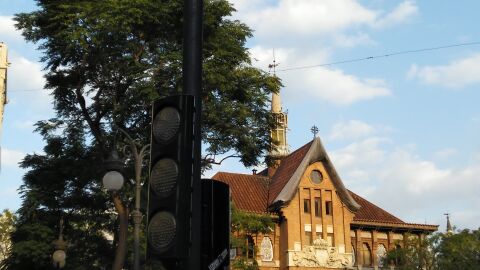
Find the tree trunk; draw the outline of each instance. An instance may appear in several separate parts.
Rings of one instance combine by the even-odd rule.
[[[125,260],[126,256],[127,244],[128,220],[128,208],[125,207],[118,193],[114,192],[113,191],[112,196],[113,202],[118,214],[119,222],[119,226],[117,247],[115,255],[114,264],[113,262],[112,270],[122,270]]]

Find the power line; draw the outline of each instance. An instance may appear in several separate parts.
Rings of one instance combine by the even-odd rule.
[[[276,70],[282,72],[288,71],[306,69],[328,66],[336,65],[340,64],[357,62],[376,59],[405,54],[417,53],[421,52],[437,50],[455,47],[466,46],[479,45],[480,42],[470,42],[468,43],[463,43],[453,44],[442,46],[433,47],[400,51],[384,54],[378,55],[359,58],[356,58],[338,61],[328,63],[312,65],[301,66],[295,67],[289,67],[281,69]]]
[[[282,72],[296,70],[308,69],[335,65],[349,63],[365,61],[370,60],[374,60],[380,58],[384,58],[388,57],[393,56],[416,53],[428,51],[438,50],[456,47],[469,46],[476,45],[480,45],[480,41],[476,41],[478,42],[460,43],[440,46],[409,50],[393,52],[390,53],[371,56],[366,57],[349,59],[327,63],[313,65],[309,65],[294,67],[288,67],[281,69],[276,69],[276,71]],[[7,92],[9,93],[24,92],[47,91],[47,89],[23,89],[21,90],[14,90]]]

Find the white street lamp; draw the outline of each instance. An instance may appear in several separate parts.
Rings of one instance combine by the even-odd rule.
[[[63,216],[60,221],[60,227],[59,236],[53,243],[55,250],[52,256],[53,263],[55,267],[59,268],[63,268],[65,266],[66,262],[66,253],[65,251],[67,246],[67,242],[63,240]]]
[[[124,177],[123,176],[120,172],[116,171],[108,171],[104,176],[102,181],[105,188],[110,191],[117,191],[121,189],[123,185],[124,181]]]
[[[118,153],[114,148],[110,154],[109,158],[103,163],[107,172],[104,176],[102,181],[105,188],[110,191],[119,191],[122,187],[124,182],[124,178],[122,174],[123,164],[119,157]]]

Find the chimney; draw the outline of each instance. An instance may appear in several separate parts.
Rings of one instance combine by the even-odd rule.
[[[253,175],[256,175],[257,173],[257,169],[253,169],[252,171]]]

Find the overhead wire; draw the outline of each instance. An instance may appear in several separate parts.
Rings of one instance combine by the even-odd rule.
[[[311,65],[300,66],[294,67],[288,67],[281,69],[276,69],[277,72],[281,72],[308,69],[321,67],[337,65],[341,64],[358,62],[378,59],[379,58],[383,58],[400,55],[429,51],[445,49],[449,48],[465,46],[480,45],[480,40],[475,42],[459,43],[446,45],[442,46],[431,47],[418,49],[414,49],[394,52],[365,57],[348,59],[326,63]],[[26,89],[22,90],[14,90],[7,92],[9,93],[24,92],[28,92],[43,91],[46,89]]]
[[[371,60],[393,56],[405,54],[416,53],[443,49],[455,47],[465,46],[480,45],[480,42],[471,42],[467,43],[460,43],[441,46],[425,48],[400,51],[383,54],[365,57],[343,60],[327,63],[318,64],[293,67],[288,67],[281,69],[276,69],[276,71],[288,71],[314,68],[328,66],[336,65],[340,64],[357,62]]]

